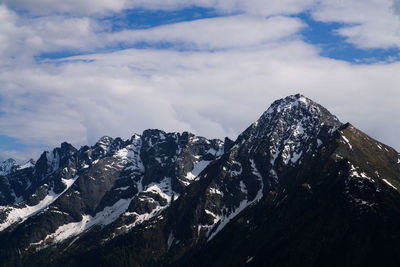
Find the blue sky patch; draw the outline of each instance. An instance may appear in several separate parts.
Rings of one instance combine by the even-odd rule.
[[[122,12],[109,17],[104,18],[100,21],[107,23],[110,23],[111,29],[112,32],[130,29],[146,29],[158,26],[181,22],[209,18],[217,17],[222,16],[214,9],[198,7],[192,7],[179,10],[168,11],[160,10],[145,10],[141,9],[125,10]]]
[[[28,147],[26,145],[22,143],[17,139],[6,135],[0,135],[0,150],[22,150]]]
[[[341,23],[327,23],[315,21],[308,13],[303,13],[297,16],[304,21],[308,26],[302,30],[303,40],[310,44],[317,46],[321,49],[320,55],[326,57],[345,61],[358,64],[370,64],[383,61],[398,61],[400,50],[395,48],[389,49],[360,49],[345,40],[347,39],[334,31],[346,25]]]

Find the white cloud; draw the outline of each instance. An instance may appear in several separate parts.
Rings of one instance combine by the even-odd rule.
[[[296,34],[304,25],[299,19],[280,16],[274,16],[267,19],[260,17],[254,17],[241,15],[237,16],[204,19],[188,22],[183,22],[141,30],[125,30],[118,32],[108,32],[108,25],[102,24],[91,18],[83,17],[50,16],[30,18],[21,17],[4,6],[0,6],[0,38],[1,42],[0,49],[0,64],[7,67],[16,64],[34,64],[34,57],[43,53],[47,53],[69,51],[85,53],[113,47],[119,48],[121,44],[128,46],[143,42],[154,44],[165,43],[173,43],[188,49],[219,49],[248,48],[253,46],[262,45],[285,38],[297,38]]]
[[[247,47],[275,42],[280,39],[289,37],[294,38],[296,34],[304,25],[299,19],[277,16],[266,19],[262,18],[255,18],[247,16],[233,16],[218,18],[204,19],[188,22],[184,22],[162,26],[144,30],[127,30],[112,34],[106,36],[108,43],[128,43],[148,42],[152,43],[167,42],[181,44],[187,47],[198,49],[221,49]]]
[[[60,16],[53,16],[29,18],[25,18],[20,16],[5,6],[0,4],[0,67],[14,67],[17,65],[34,64],[34,56],[44,52],[55,52],[68,49],[74,51],[85,51],[95,49],[103,45],[96,33],[103,30],[102,26],[92,19],[83,17],[79,18]]]
[[[85,50],[89,48],[94,49],[99,46],[97,32],[104,29],[94,20],[86,17],[79,18],[59,16],[53,16],[51,17],[42,17],[33,19],[29,19],[24,21],[30,29],[32,33],[40,42],[38,48],[42,51],[50,52],[55,50],[68,49]]]
[[[33,1],[27,0],[1,0],[0,2],[14,9],[30,13],[36,15],[45,15],[57,13],[87,14],[107,12],[117,12],[123,10],[127,5],[129,1],[125,0],[65,0],[61,1],[51,0],[37,0]]]
[[[292,15],[310,11],[315,19],[324,22],[336,22],[345,24],[337,32],[359,48],[381,48],[400,47],[400,23],[399,0],[367,0],[363,1],[353,0],[342,1],[336,0],[273,0],[269,1],[259,0],[242,1],[238,0],[158,0],[151,1],[143,0],[134,1],[124,0],[67,0],[63,1],[43,0],[32,1],[28,0],[0,0],[0,2],[15,10],[25,11],[32,15],[40,15],[69,14],[75,16],[83,16],[94,15],[98,17],[105,14],[118,16],[118,13],[127,9],[168,10],[174,10],[197,6],[215,9],[222,13],[229,14],[235,14],[240,13],[249,16],[261,16]],[[82,18],[69,21],[48,25],[50,31],[59,30],[58,38],[53,39],[53,45],[59,45],[64,43],[65,46],[72,45],[65,36],[71,31],[73,40],[86,30],[87,35],[81,35],[82,45],[95,45],[94,41],[101,41],[101,39],[93,40],[90,29],[94,25],[93,20]],[[36,36],[30,40],[35,45],[40,44],[41,38]],[[144,34],[136,31],[135,35]],[[68,19],[61,16],[62,21]],[[88,43],[89,38],[92,42]]]
[[[14,9],[29,12],[27,13],[38,15],[45,15],[57,13],[63,13],[76,14],[80,15],[113,12],[119,12],[125,9],[133,9],[137,8],[151,10],[174,10],[197,6],[198,7],[212,8],[224,13],[243,13],[267,16],[281,14],[295,14],[301,12],[310,6],[314,2],[311,0],[271,0],[267,1],[261,0],[249,0],[245,1],[239,0],[154,0],[150,1],[146,0],[65,0],[61,2],[54,0],[0,0],[0,2]]]
[[[398,0],[390,1],[392,0],[367,0],[363,1],[353,0],[342,1],[334,0],[323,0],[313,9],[312,14],[315,20],[326,22],[334,22],[346,24],[338,29],[337,33],[345,37],[347,41],[362,49],[375,48],[383,48],[400,47],[400,19],[396,10]]]
[[[31,143],[47,143],[53,145],[68,140],[75,144],[93,143],[104,134],[127,137],[148,128],[159,128],[169,131],[180,131],[187,130],[209,137],[235,136],[243,130],[265,110],[274,99],[301,92],[324,105],[344,121],[350,121],[362,130],[399,148],[400,120],[392,115],[400,112],[396,99],[400,99],[400,94],[397,87],[398,81],[396,74],[400,69],[399,63],[359,66],[320,57],[314,48],[299,41],[288,41],[275,46],[260,47],[256,50],[244,51],[231,50],[212,53],[204,52],[182,52],[132,49],[113,53],[76,57],[72,59],[91,59],[90,63],[73,61],[57,66],[44,64],[35,70],[29,69],[24,71],[16,70],[0,76],[1,83],[13,88],[2,96],[7,104],[2,110],[11,113],[0,124],[3,133]],[[26,104],[29,110],[21,108]]]
[[[29,34],[29,29],[18,25],[19,17],[15,13],[4,6],[0,4],[0,61],[1,61],[0,65],[11,65],[16,61],[15,58],[18,55],[25,55],[18,58],[30,58],[31,54],[27,56],[18,44],[22,41],[30,41]]]

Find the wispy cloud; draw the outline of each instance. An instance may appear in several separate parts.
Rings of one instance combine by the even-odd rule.
[[[283,38],[294,38],[296,33],[305,25],[299,19],[277,16],[266,19],[262,18],[255,18],[247,16],[234,16],[228,17],[204,19],[188,22],[184,22],[143,30],[127,30],[105,36],[109,44],[116,43],[134,44],[141,42],[155,43],[164,42],[181,45],[188,48],[206,50],[237,48],[243,48],[267,44]]]

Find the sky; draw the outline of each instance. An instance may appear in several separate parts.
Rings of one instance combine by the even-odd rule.
[[[235,138],[264,112],[274,100],[293,94],[300,93],[323,105],[343,122],[349,122],[366,133],[400,151],[400,0],[184,0],[63,0],[0,0],[0,160],[11,157],[21,161],[38,158],[43,150],[51,150],[65,140],[78,148],[83,145],[93,145],[103,135],[128,138],[149,128],[180,132],[187,131],[210,138]]]

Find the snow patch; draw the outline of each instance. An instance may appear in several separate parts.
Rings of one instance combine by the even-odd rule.
[[[388,181],[386,179],[382,179],[385,183],[396,190],[399,190],[397,188]]]
[[[172,190],[171,182],[171,178],[165,177],[161,182],[157,183],[153,183],[149,185],[143,190],[139,191],[144,193],[149,192],[157,194],[166,200],[167,204],[163,206],[158,203],[153,198],[146,196],[142,196],[138,193],[137,197],[147,199],[144,201],[149,201],[156,202],[158,205],[149,213],[139,214],[135,212],[126,212],[122,215],[129,217],[134,216],[135,220],[133,223],[119,227],[118,229],[125,231],[125,232],[142,223],[149,220],[158,215],[165,209],[169,206],[171,202],[179,197],[179,194],[178,194]]]
[[[128,189],[129,187],[130,186],[127,186],[123,187],[115,188],[114,190],[124,191]]]
[[[165,178],[159,183],[152,183],[149,185],[147,187],[143,192],[150,192],[155,193],[159,195],[163,198],[167,200],[168,204],[171,200],[173,194],[174,195],[176,194],[172,191],[171,180],[170,178]]]
[[[248,257],[246,261],[246,263],[250,263],[253,259],[253,257]]]
[[[208,166],[211,161],[207,161],[203,160],[194,163],[194,166],[191,172],[187,172],[185,178],[189,180],[193,180]]]
[[[212,212],[207,209],[203,210],[206,211],[204,212],[212,216],[213,217],[217,217],[217,215],[216,215]]]
[[[249,205],[249,203],[246,198],[245,200],[242,200],[237,208],[232,213],[227,216],[222,216],[219,220],[219,224],[216,230],[209,236],[208,241],[209,241],[225,227],[227,223],[231,220]]]
[[[137,225],[149,220],[158,215],[165,209],[169,206],[169,202],[167,205],[163,206],[158,206],[149,213],[139,214],[135,212],[126,212],[122,215],[125,216],[135,216],[135,220],[133,223],[119,227],[118,229],[123,230],[126,232],[128,231]]]
[[[295,128],[293,132],[293,136],[296,137],[304,134],[304,130],[303,126],[299,123],[298,124]]]
[[[348,145],[350,149],[353,149],[351,143],[350,145],[350,141],[342,134],[341,136]]]
[[[248,191],[246,186],[242,180],[240,182],[241,193],[242,192],[247,195]]]
[[[32,167],[36,166],[31,162],[33,161],[29,161],[17,168],[17,170],[20,170]]]
[[[104,210],[98,213],[93,217],[89,215],[83,215],[81,221],[69,223],[61,226],[53,233],[47,236],[44,241],[46,243],[50,242],[57,243],[69,238],[77,235],[85,231],[95,225],[100,225],[104,226],[109,224],[113,222],[123,213],[127,210],[132,199],[121,199],[116,202],[113,206],[104,208]]]
[[[257,202],[262,198],[263,194],[264,185],[261,173],[260,173],[256,167],[255,163],[253,159],[250,159],[251,164],[252,172],[258,179],[260,183],[261,187],[258,192],[257,195],[253,201],[253,202]]]
[[[218,150],[214,149],[215,148],[210,148],[206,153],[206,154],[210,154],[216,157],[217,157],[221,156],[224,152],[224,148],[222,143],[218,145],[218,147],[219,145]]]
[[[263,196],[263,190],[264,186],[261,173],[258,170],[253,159],[250,159],[251,166],[252,170],[252,172],[258,179],[260,183],[260,188],[256,196],[253,200],[249,201],[247,198],[241,201],[238,207],[231,213],[227,216],[226,215],[224,216],[218,217],[218,221],[214,223],[215,226],[215,223],[219,222],[218,226],[217,227],[212,233],[209,237],[208,240],[209,241],[221,231],[226,225],[228,223],[242,211],[249,206],[254,204],[260,200]],[[244,184],[240,186],[244,186]]]
[[[209,187],[208,189],[210,194],[216,194],[224,196],[222,195],[224,195],[223,192],[222,192],[217,188]]]
[[[26,205],[26,207],[22,208],[18,208],[6,206],[0,206],[0,211],[7,213],[7,217],[0,225],[0,231],[4,230],[11,225],[15,223],[20,223],[24,221],[28,218],[36,214],[45,209],[57,199],[61,195],[72,186],[73,183],[77,180],[78,176],[76,176],[72,179],[66,179],[62,178],[62,182],[67,186],[61,193],[57,195],[53,190],[48,191],[48,195],[35,206],[30,206]]]
[[[304,151],[300,151],[300,153],[294,152],[292,157],[291,160],[292,163],[296,163],[300,158],[303,152]]]
[[[140,151],[142,144],[141,139],[136,137],[132,139],[133,143],[119,150],[114,153],[113,157],[118,158],[121,165],[122,163],[122,167],[126,166],[124,170],[130,170],[138,174],[144,173],[145,169],[142,161],[140,155]]]
[[[167,242],[168,250],[169,250],[172,244],[175,239],[175,238],[172,232],[170,232]]]
[[[366,175],[367,174],[363,172],[359,172],[355,166],[353,165],[351,165],[350,173],[350,177],[361,178],[363,178],[368,180],[373,183],[374,183],[374,180]]]

